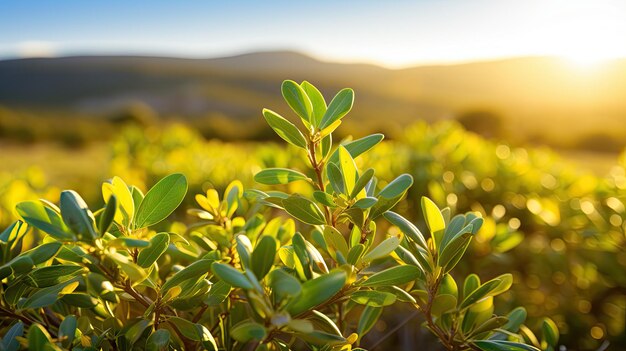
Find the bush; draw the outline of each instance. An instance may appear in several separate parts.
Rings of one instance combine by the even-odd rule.
[[[17,203],[16,209],[22,218],[0,234],[2,349],[73,350],[265,349],[278,350],[300,349],[339,350],[357,349],[387,307],[398,303],[424,316],[425,324],[447,350],[556,350],[559,335],[555,323],[545,318],[540,341],[524,324],[526,313],[522,306],[502,315],[494,315],[494,298],[510,289],[514,279],[508,273],[483,282],[474,271],[459,283],[450,273],[462,258],[484,220],[474,212],[454,215],[449,208],[439,209],[432,200],[422,196],[420,204],[430,234],[426,237],[414,224],[391,210],[405,196],[414,179],[406,173],[379,187],[374,170],[358,168],[356,159],[382,141],[382,135],[372,135],[333,147],[332,134],[352,107],[354,96],[352,89],[342,89],[328,105],[317,89],[307,82],[284,81],[282,95],[306,128],[301,129],[271,110],[262,110],[266,121],[279,136],[305,154],[311,166],[308,171],[279,168],[264,169],[254,175],[256,182],[273,187],[299,181],[312,188],[304,194],[245,189],[240,181],[232,181],[221,195],[214,188],[194,197],[201,208],[188,210],[198,220],[186,226],[174,222],[169,228],[162,223],[182,203],[188,189],[186,176],[174,173],[163,178],[146,193],[116,177],[102,185],[104,207],[92,213],[80,195],[70,189],[61,193],[59,206],[43,200]],[[44,239],[32,248],[22,244],[36,230]]]

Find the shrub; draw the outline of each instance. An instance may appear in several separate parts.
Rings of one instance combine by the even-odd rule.
[[[234,350],[250,349],[287,350],[292,349],[349,350],[358,348],[364,335],[370,331],[388,305],[401,304],[424,316],[425,324],[447,350],[555,350],[559,332],[550,318],[543,321],[541,341],[523,324],[527,314],[521,306],[504,315],[494,315],[494,297],[506,292],[514,281],[509,273],[484,281],[474,272],[458,283],[451,274],[484,220],[475,213],[452,215],[450,208],[440,209],[429,198],[421,197],[421,209],[430,234],[425,236],[414,224],[392,210],[413,183],[412,177],[405,173],[380,187],[373,169],[360,170],[356,159],[384,139],[378,133],[334,147],[332,134],[352,107],[354,96],[352,89],[342,89],[327,106],[322,94],[310,83],[283,82],[282,95],[304,125],[302,129],[269,109],[262,110],[267,123],[280,137],[305,153],[310,164],[309,171],[280,168],[264,169],[254,175],[256,182],[273,187],[300,181],[312,189],[301,194],[270,190],[245,190],[241,182],[233,181],[221,195],[214,188],[194,197],[201,208],[188,210],[198,220],[185,226],[177,222],[167,231],[161,222],[176,210],[187,193],[187,178],[181,174],[167,175],[146,193],[116,177],[101,186],[105,206],[93,213],[79,194],[70,190],[61,192],[59,206],[45,200],[21,202],[15,207],[22,218],[0,234],[2,349],[71,350],[185,349]],[[42,242],[32,248],[21,245],[34,229],[44,235]]]

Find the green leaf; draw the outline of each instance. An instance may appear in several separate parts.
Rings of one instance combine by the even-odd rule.
[[[400,215],[392,211],[388,211],[383,214],[384,218],[394,225],[398,227],[402,233],[403,233],[409,238],[421,247],[427,249],[428,247],[425,239],[423,235],[419,229],[412,223]]]
[[[74,315],[69,315],[64,318],[59,327],[58,338],[61,342],[64,348],[69,348],[73,341],[75,337],[77,328],[77,319]]]
[[[327,301],[337,294],[342,289],[346,282],[347,276],[344,270],[334,270],[326,274],[324,274],[316,278],[306,281],[302,286],[302,291],[298,299],[294,300],[287,305],[286,310],[294,317]]]
[[[204,303],[210,306],[214,306],[218,305],[224,301],[228,296],[231,290],[231,286],[225,282],[220,280],[212,284],[207,297],[204,299]]]
[[[261,281],[270,270],[274,263],[277,249],[276,239],[268,235],[263,235],[259,240],[251,256],[251,264],[252,270],[258,279]]]
[[[494,296],[493,291],[497,291],[496,290],[500,284],[500,279],[494,277],[494,279],[484,283],[479,287],[467,296],[465,298],[461,304],[459,308],[464,309],[479,301],[486,297],[490,296]]]
[[[327,105],[323,96],[317,88],[307,81],[303,81],[301,85],[302,89],[304,90],[310,101],[312,105],[311,124],[315,127],[319,127],[321,121],[327,109]]]
[[[158,329],[151,334],[148,338],[146,342],[145,351],[163,351],[167,350],[170,340],[170,332],[165,329]]]
[[[363,262],[370,262],[376,259],[386,257],[397,248],[400,244],[400,239],[395,236],[391,236],[385,240],[375,247],[361,258]]]
[[[448,294],[441,294],[435,296],[432,306],[432,312],[434,316],[439,316],[456,308],[457,303],[457,299],[455,296]]]
[[[214,262],[211,267],[214,274],[222,280],[231,286],[249,290],[254,288],[253,284],[250,281],[245,275],[236,269],[229,265],[220,263],[218,262]]]
[[[31,325],[27,333],[28,347],[29,350],[60,350],[52,342],[49,334],[44,327],[36,323]]]
[[[70,229],[77,235],[79,239],[86,238],[90,240],[94,239],[98,236],[95,230],[95,218],[85,202],[79,194],[72,190],[66,190],[61,192],[60,199],[60,207],[63,220]]]
[[[338,230],[331,226],[325,226],[323,233],[324,238],[326,242],[333,251],[338,251],[342,254],[344,258],[348,257],[349,249],[347,242],[343,236]]]
[[[370,306],[366,306],[363,311],[359,320],[357,329],[357,333],[360,339],[361,338],[370,331],[378,320],[382,313],[383,308]]]
[[[311,180],[307,176],[297,171],[289,169],[283,168],[268,168],[270,169],[265,169],[259,172],[254,176],[254,180],[259,183],[268,185],[287,184],[294,181],[298,181],[300,180],[307,181]]]
[[[321,130],[329,126],[346,115],[351,109],[354,101],[354,90],[347,88],[340,91],[333,99],[329,105],[320,123],[319,128]]]
[[[288,104],[292,109],[297,114],[305,121],[310,124],[312,124],[310,118],[312,114],[313,108],[312,103],[303,88],[295,82],[291,80],[286,80],[282,82],[281,91],[284,98]]]
[[[363,190],[373,177],[375,172],[372,168],[369,168],[359,176],[350,195],[351,198],[356,198],[362,190]]]
[[[423,274],[417,266],[403,265],[399,266],[395,266],[374,274],[362,283],[359,285],[366,287],[375,287],[397,285],[405,284],[413,281]]]
[[[202,325],[194,323],[182,318],[173,316],[168,318],[168,322],[176,326],[176,327],[185,338],[195,341],[199,341],[202,345],[204,350],[218,350],[217,345],[213,337],[208,329]]]
[[[372,290],[364,291],[357,291],[351,294],[350,295],[350,299],[355,302],[359,304],[364,305],[375,307],[381,307],[388,306],[396,302],[396,295],[386,292]]]
[[[360,155],[370,150],[384,139],[384,134],[374,134],[343,144],[343,145],[353,158],[356,159]],[[336,150],[329,159],[329,163],[338,163],[338,153]]]
[[[135,210],[138,208],[139,204],[134,202],[134,198],[126,183],[119,177],[115,176],[111,180],[110,182],[106,182],[102,184],[102,192],[104,201],[108,203],[110,200],[111,196],[115,196],[117,204],[117,210],[114,219],[116,222],[126,227],[128,227],[132,221],[135,214]]]
[[[112,194],[105,206],[103,213],[101,213],[98,225],[98,228],[101,235],[105,234],[109,229],[115,217],[117,208],[117,198]]]
[[[532,346],[510,341],[490,340],[477,340],[473,342],[478,348],[484,351],[540,351],[540,350]]]
[[[554,348],[556,348],[559,338],[559,333],[558,328],[555,322],[547,317],[543,319],[542,326],[542,336],[543,340],[547,342],[547,344]]]
[[[444,268],[444,272],[446,273],[453,269],[460,259],[465,252],[472,238],[471,233],[464,233],[458,237],[444,248],[437,260],[439,266]]]
[[[269,285],[272,289],[273,293],[277,296],[279,300],[289,296],[292,297],[298,296],[302,292],[302,287],[300,283],[297,278],[286,272],[282,269],[274,269],[269,273],[268,277],[269,281]]]
[[[293,195],[282,201],[283,207],[288,213],[297,219],[305,223],[313,225],[318,225],[325,224],[326,222],[324,215],[317,205],[309,199],[297,195]]]
[[[18,303],[18,309],[22,310],[25,309],[34,309],[49,306],[55,303],[63,292],[72,292],[65,289],[73,290],[78,284],[77,278],[75,278],[70,280],[63,283],[57,285],[44,288],[38,290],[27,298],[23,300]]]
[[[316,189],[313,193],[313,198],[323,205],[330,207],[336,207],[336,205],[332,196],[328,193],[317,190]]]
[[[181,283],[190,279],[196,279],[204,275],[211,270],[211,264],[215,261],[206,259],[201,259],[191,264],[175,274],[170,278],[166,280],[161,289],[161,294],[164,295],[170,289],[181,284]]]
[[[75,241],[76,237],[66,225],[59,214],[53,210],[44,206],[40,201],[24,201],[26,202],[21,202],[16,205],[16,210],[26,223],[41,230],[56,239],[62,241]]]
[[[47,287],[63,283],[86,271],[81,266],[69,265],[54,265],[52,266],[47,266],[36,269],[27,275],[25,282],[29,285],[40,288]]]
[[[443,239],[443,235],[445,230],[445,222],[440,210],[437,206],[433,201],[426,197],[422,197],[421,201],[422,209],[427,224],[431,233],[434,243],[435,248],[438,248]]]
[[[20,344],[17,338],[22,336],[24,331],[24,326],[23,322],[17,320],[17,323],[12,326],[6,333],[2,338],[1,343],[3,351],[18,351],[20,348]]]
[[[141,248],[148,247],[151,243],[148,241],[126,237],[119,237],[108,242],[107,245],[108,247],[117,248]]]
[[[344,147],[340,145],[338,149],[339,157],[339,165],[342,176],[344,187],[345,185],[345,194],[351,194],[354,189],[358,175],[355,163],[348,151]]]
[[[494,316],[478,326],[477,328],[473,330],[471,334],[472,336],[476,335],[477,336],[484,333],[489,332],[506,324],[508,320],[506,317],[498,316]]]
[[[167,249],[169,245],[170,237],[168,233],[159,233],[150,239],[150,246],[141,250],[137,257],[137,263],[140,267],[147,268],[153,265]]]
[[[363,255],[365,251],[365,246],[362,244],[355,244],[350,250],[348,254],[347,260],[349,264],[353,265],[357,265],[361,260],[361,258]]]
[[[76,307],[87,308],[92,308],[98,305],[99,301],[87,294],[81,293],[70,293],[64,295],[60,300],[67,304]]]
[[[295,125],[276,113],[268,109],[263,109],[263,115],[267,122],[274,131],[283,139],[289,143],[295,146],[305,149],[307,148],[307,142],[305,138],[298,128]]]
[[[231,329],[230,336],[234,339],[240,342],[245,343],[254,340],[258,341],[263,340],[266,336],[267,332],[264,326],[258,323],[251,321],[245,321],[236,325]]]
[[[339,194],[343,194],[346,192],[342,174],[338,166],[333,163],[329,163],[327,167],[327,175],[331,186],[335,193]]]
[[[407,174],[402,174],[387,185],[378,195],[378,201],[372,208],[370,214],[370,218],[376,218],[397,204],[404,195],[408,189],[413,183],[413,178]]]
[[[143,228],[148,227],[157,223],[168,217],[180,204],[183,200],[187,191],[187,181],[184,175],[179,173],[169,175],[160,180],[157,184],[148,191],[137,210],[134,222],[136,228]]]

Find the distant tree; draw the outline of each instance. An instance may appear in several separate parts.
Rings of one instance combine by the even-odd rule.
[[[109,118],[110,121],[117,124],[137,124],[142,126],[146,126],[151,125],[155,123],[157,119],[157,115],[155,111],[148,105],[142,102],[135,102],[128,105],[117,112],[111,115]]]
[[[502,137],[504,133],[504,120],[500,115],[492,111],[480,109],[481,110],[472,110],[458,114],[457,121],[467,130],[479,134],[488,138]]]

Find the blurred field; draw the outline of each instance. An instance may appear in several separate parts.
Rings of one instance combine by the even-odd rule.
[[[466,131],[458,123],[442,122],[430,125],[422,122],[408,128],[394,140],[381,143],[368,157],[357,162],[374,166],[382,184],[403,172],[411,173],[416,180],[407,197],[395,209],[416,221],[420,218],[417,201],[422,194],[433,198],[439,206],[449,206],[453,212],[479,211],[487,220],[472,244],[467,264],[458,268],[457,275],[477,270],[486,278],[505,272],[513,272],[516,280],[512,293],[505,294],[500,303],[502,307],[525,306],[532,321],[549,314],[558,324],[564,343],[574,349],[596,349],[605,339],[616,345],[625,345],[626,305],[625,255],[626,185],[625,156],[619,159],[608,156],[598,158],[591,154],[574,154],[564,158],[548,149],[522,148],[488,140]],[[81,149],[73,149],[49,143],[30,146],[3,145],[0,174],[0,223],[5,226],[13,216],[11,207],[18,201],[42,197],[56,202],[60,188],[68,187],[80,190],[88,203],[100,203],[100,183],[113,173],[144,189],[166,174],[178,171],[186,174],[190,182],[189,197],[184,208],[192,206],[194,194],[201,193],[209,184],[222,190],[231,179],[241,179],[247,188],[260,186],[252,182],[252,175],[262,168],[291,166],[303,170],[306,161],[301,153],[281,143],[224,142],[204,139],[197,131],[175,123],[162,128],[130,126],[120,129],[111,143],[95,143]],[[288,186],[290,191],[306,193],[311,190],[305,185],[294,183]],[[602,335],[589,333],[593,327],[601,328]],[[185,222],[185,214],[179,213],[175,218]]]

